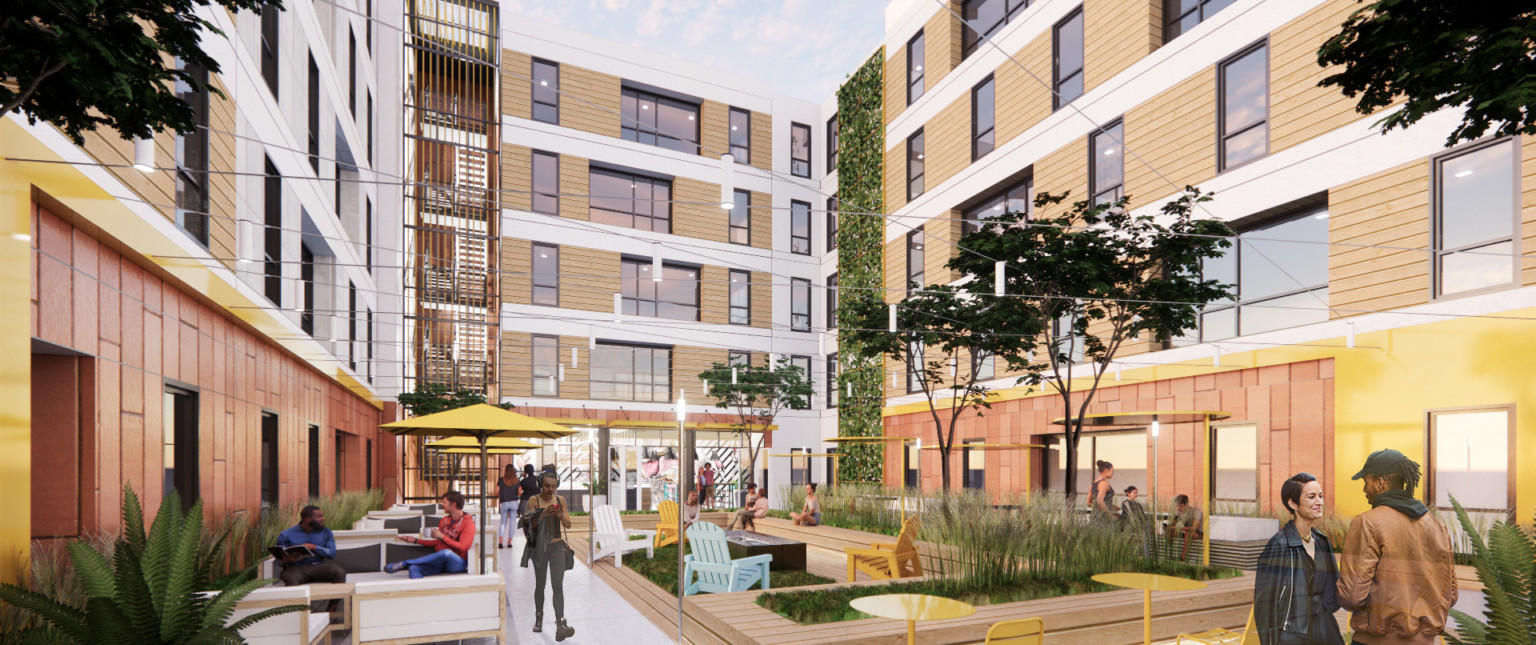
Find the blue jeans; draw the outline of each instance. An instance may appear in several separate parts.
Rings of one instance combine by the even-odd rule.
[[[460,573],[466,571],[467,563],[452,550],[444,549],[428,555],[404,561],[403,563],[408,569],[410,578],[415,579],[442,573]]]

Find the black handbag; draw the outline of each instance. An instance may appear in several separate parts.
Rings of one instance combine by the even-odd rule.
[[[573,549],[564,540],[560,543],[565,550],[566,559],[564,567],[566,571],[571,571],[574,567],[575,554]]]

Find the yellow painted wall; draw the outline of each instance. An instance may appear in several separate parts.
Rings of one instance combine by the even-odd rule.
[[[0,582],[18,582],[16,566],[29,554],[31,506],[31,398],[30,394],[31,360],[7,360],[0,362],[0,397],[5,413],[0,416],[0,491],[0,516],[7,519],[0,523]],[[29,241],[16,235],[30,235],[31,187],[36,173],[61,174],[58,169],[0,160],[0,355],[14,357],[30,356],[31,254]],[[21,136],[19,127],[0,118],[0,141],[9,141]],[[12,145],[0,146],[0,153],[8,157],[14,154]]]

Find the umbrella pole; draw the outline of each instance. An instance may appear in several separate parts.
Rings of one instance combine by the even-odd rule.
[[[480,483],[480,508],[481,512],[477,539],[479,564],[480,573],[485,573],[484,564],[486,517],[487,512],[486,501],[486,480],[487,438],[483,431],[479,436],[481,462]]]

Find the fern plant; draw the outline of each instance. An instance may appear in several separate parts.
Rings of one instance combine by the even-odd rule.
[[[1513,523],[1499,522],[1488,528],[1486,540],[1459,502],[1452,498],[1458,521],[1470,539],[1478,578],[1485,588],[1485,623],[1465,613],[1452,609],[1451,613],[1459,625],[1459,634],[1446,633],[1446,640],[1455,645],[1536,645],[1536,540],[1528,531]]]
[[[271,580],[259,580],[243,583],[223,582],[208,594],[198,588],[211,578],[211,565],[224,551],[219,545],[201,545],[202,505],[200,501],[184,514],[176,494],[167,494],[152,526],[146,535],[140,502],[131,488],[125,491],[123,506],[123,534],[113,545],[111,561],[84,542],[75,541],[66,545],[74,571],[86,593],[83,606],[69,604],[14,585],[0,585],[0,599],[34,614],[36,624],[5,639],[15,643],[103,645],[244,643],[238,631],[274,615],[307,610],[306,606],[294,605],[266,609],[232,624],[227,624],[237,602]],[[228,532],[213,539],[223,543]]]

